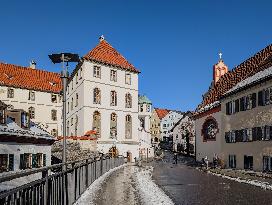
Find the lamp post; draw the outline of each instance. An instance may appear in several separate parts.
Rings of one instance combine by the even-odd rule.
[[[62,90],[63,98],[62,100],[63,104],[63,111],[62,109],[63,117],[63,123],[62,121],[63,129],[63,146],[62,159],[62,163],[64,163],[63,170],[66,170],[66,164],[65,166],[66,160],[66,134],[67,136],[66,129],[66,97],[67,83],[69,75],[68,70],[68,63],[71,62],[79,62],[79,58],[78,54],[66,53],[61,53],[57,54],[53,54],[49,55],[49,57],[54,64],[57,63],[62,63],[62,67],[61,76],[63,88]],[[66,62],[66,66],[65,64]]]

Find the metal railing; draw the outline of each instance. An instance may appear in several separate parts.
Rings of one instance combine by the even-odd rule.
[[[88,159],[84,160],[71,162],[63,164],[59,164],[41,168],[31,170],[27,170],[0,177],[0,183],[16,179],[36,173],[42,173],[42,178],[10,190],[4,192],[0,194],[0,204],[7,205],[19,205],[23,204],[30,205],[68,205],[73,204],[88,187],[99,177],[111,169],[124,164],[124,157],[114,158],[105,157],[97,160],[92,160]],[[63,166],[67,167],[65,171],[61,171]]]

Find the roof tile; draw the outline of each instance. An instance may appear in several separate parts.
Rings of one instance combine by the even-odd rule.
[[[98,45],[84,56],[84,59],[95,61],[108,64],[119,67],[125,70],[128,70],[132,72],[136,72],[139,73],[139,71],[131,64],[115,49],[105,40],[102,40]]]
[[[25,89],[37,90],[41,91],[58,93],[60,92],[62,88],[62,84],[60,76],[60,74],[52,72],[45,71],[43,70],[33,69],[28,67],[24,67],[10,64],[0,63],[0,85],[11,87],[17,87]]]

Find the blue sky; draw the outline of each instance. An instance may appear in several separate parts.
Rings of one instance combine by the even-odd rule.
[[[48,54],[62,51],[79,53],[80,57],[84,55],[98,43],[98,38],[102,33],[108,42],[110,43],[133,64],[141,70],[139,85],[140,93],[145,94],[152,100],[154,106],[185,111],[195,109],[197,105],[201,101],[202,95],[208,88],[212,79],[212,67],[218,60],[218,52],[222,50],[224,61],[231,69],[252,55],[271,43],[272,32],[271,21],[272,17],[271,6],[271,1],[231,0],[226,1],[216,0],[197,1],[193,0],[184,1],[164,0],[123,0],[99,0],[41,1],[13,1],[1,1],[0,24],[0,61],[13,64],[28,66],[31,59],[37,60],[37,67],[52,71],[59,72],[59,68],[50,62]]]

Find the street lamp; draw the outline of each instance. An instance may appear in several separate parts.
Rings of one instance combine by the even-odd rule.
[[[67,81],[69,76],[68,69],[68,63],[71,62],[79,62],[80,59],[79,58],[78,54],[66,53],[61,53],[57,54],[53,54],[49,55],[49,57],[54,64],[57,63],[62,63],[62,67],[61,76],[63,88],[62,92],[63,94],[63,100],[62,98],[63,106],[63,148],[62,159],[62,163],[66,164],[66,97]],[[63,170],[67,169],[66,168],[65,164],[63,167]],[[65,64],[66,62],[66,66]]]

